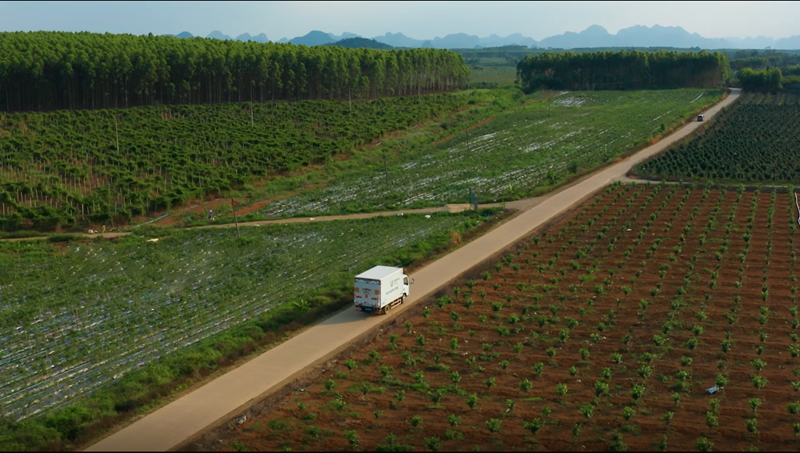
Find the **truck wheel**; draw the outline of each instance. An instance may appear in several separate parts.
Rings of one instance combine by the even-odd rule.
[[[382,315],[385,315],[387,313],[387,309],[388,308],[384,307],[380,310],[380,314]]]
[[[400,304],[404,304],[406,296],[402,296],[400,300]]]

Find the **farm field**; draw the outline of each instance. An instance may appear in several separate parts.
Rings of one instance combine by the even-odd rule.
[[[309,386],[230,429],[220,429],[214,445],[197,446],[227,451],[324,450],[404,451],[469,450],[647,451],[658,450],[796,450],[800,421],[800,357],[795,241],[798,217],[793,193],[717,189],[704,186],[616,184],[539,234],[520,242],[515,251],[457,286],[399,326],[391,328]],[[719,391],[709,396],[704,391],[716,385]]]
[[[797,158],[800,145],[797,126],[800,122],[800,98],[796,93],[785,92],[777,94],[759,94],[751,93],[744,96],[700,135],[688,142],[674,146],[664,154],[639,165],[633,171],[639,177],[656,180],[702,180],[710,179],[721,182],[799,184],[800,180],[800,162]]]
[[[513,85],[517,75],[517,69],[515,65],[503,66],[500,65],[496,66],[470,67],[470,85],[485,83],[486,84],[496,84],[500,87]]]
[[[386,164],[378,153],[372,161],[340,173],[334,180],[269,203],[260,213],[266,216],[292,216],[333,214],[374,210],[381,204],[391,209],[417,208],[467,202],[470,187],[477,193],[479,203],[518,199],[538,195],[577,172],[596,167],[673,128],[698,110],[716,102],[723,95],[723,90],[682,89],[678,90],[646,91],[564,92],[544,96],[540,92],[520,99],[525,105],[510,106],[495,117],[488,119],[473,130],[455,135],[449,140],[410,149],[403,146],[403,142],[384,141],[381,147],[387,149]]]
[[[414,258],[429,253],[434,244],[450,243],[453,232],[467,232],[488,220],[475,212],[455,214],[410,215],[347,221],[241,228],[241,241],[234,229],[178,230],[152,243],[146,236],[129,236],[116,243],[97,241],[91,243],[73,242],[63,249],[44,243],[3,243],[0,259],[0,340],[5,346],[0,353],[0,416],[17,421],[70,404],[114,380],[118,383],[110,405],[107,400],[94,402],[91,410],[122,411],[149,390],[144,383],[160,385],[174,378],[178,371],[162,364],[149,366],[159,358],[187,349],[197,368],[211,364],[226,350],[240,348],[248,335],[232,332],[221,352],[202,342],[237,325],[251,337],[258,338],[256,331],[269,330],[262,316],[274,310],[310,310],[316,305],[332,302],[321,291],[351,282],[353,276],[379,262],[407,266]],[[138,381],[124,383],[126,374],[133,374]],[[0,441],[0,450],[10,446]]]
[[[336,155],[343,155],[390,132],[412,128],[426,119],[466,107],[470,95],[462,93],[365,100],[344,101],[340,100],[142,107],[123,110],[85,110],[32,113],[0,114],[0,229],[13,230],[28,222],[34,227],[47,228],[70,225],[77,221],[109,222],[112,218],[121,223],[183,205],[191,199],[252,190],[252,184],[271,176],[295,171],[313,163],[324,163]]]

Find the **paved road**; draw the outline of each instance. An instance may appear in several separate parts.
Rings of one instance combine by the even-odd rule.
[[[313,364],[327,359],[341,350],[351,341],[374,326],[388,321],[397,313],[407,309],[408,303],[386,316],[369,316],[350,310],[344,311],[312,327],[191,393],[173,402],[90,447],[87,451],[164,451],[179,445],[224,417],[230,417],[270,390],[292,379]],[[693,121],[663,141],[552,195],[476,240],[419,270],[411,276],[416,280],[411,289],[409,304],[424,298],[493,254],[504,249],[553,217],[578,204],[590,194],[626,174],[632,165],[664,149],[672,143],[685,137],[700,125]],[[714,116],[722,107],[731,103],[739,97],[739,90],[735,90],[728,98],[705,113],[707,117]]]

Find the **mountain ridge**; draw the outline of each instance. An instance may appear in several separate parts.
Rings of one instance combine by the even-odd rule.
[[[495,34],[485,37],[463,33],[456,33],[425,39],[418,39],[407,36],[401,32],[394,33],[390,32],[370,38],[346,31],[339,35],[313,30],[305,35],[292,38],[282,38],[274,42],[311,46],[331,44],[342,40],[360,38],[371,40],[397,48],[416,48],[460,49],[497,47],[512,45],[523,45],[529,47],[566,49],[604,47],[661,47],[717,49],[759,49],[768,47],[781,50],[800,49],[800,35],[783,38],[774,38],[762,36],[752,37],[706,38],[697,33],[691,33],[679,26],[662,26],[657,24],[651,27],[644,25],[636,25],[621,29],[615,34],[610,33],[601,25],[592,25],[579,32],[568,31],[545,38],[539,41],[516,32],[503,38]],[[234,38],[241,41],[271,42],[264,33],[254,36],[246,32]],[[205,37],[212,39],[225,39],[230,40],[235,39],[216,30]],[[191,33],[185,31],[175,36],[181,38],[192,38]]]

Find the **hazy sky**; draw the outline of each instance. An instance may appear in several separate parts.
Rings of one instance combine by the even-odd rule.
[[[336,34],[351,32],[367,37],[399,32],[413,38],[424,39],[460,32],[485,37],[491,34],[506,36],[512,33],[520,33],[538,40],[567,31],[578,32],[593,24],[601,25],[611,33],[635,25],[679,26],[708,38],[763,36],[781,38],[800,34],[800,2],[443,2],[189,2],[0,2],[0,31],[59,30],[143,34],[176,34],[184,30],[203,37],[215,29],[234,37],[245,32],[252,34],[265,33],[272,40],[302,36],[314,29]]]

